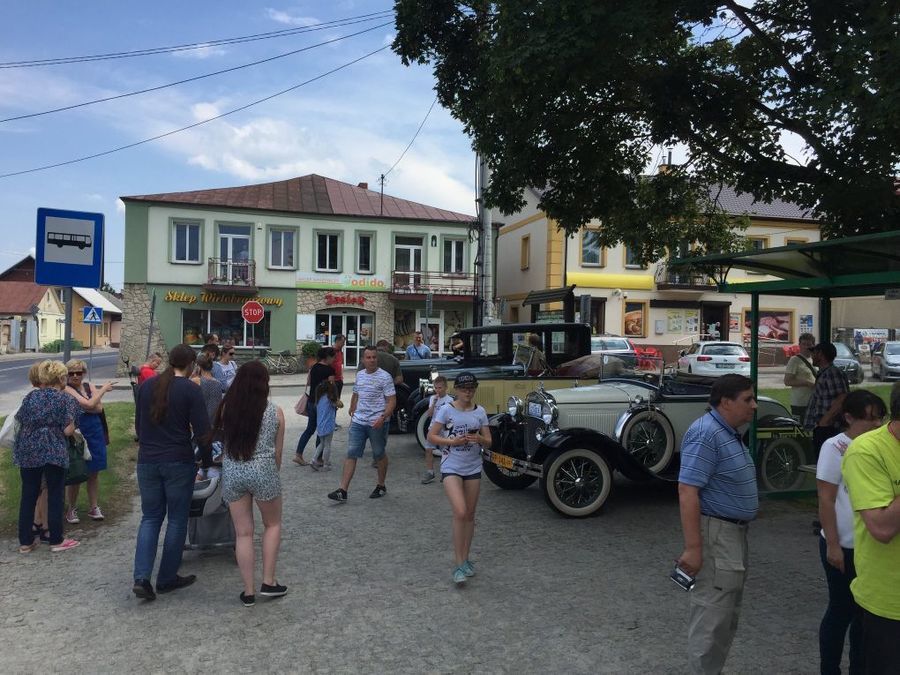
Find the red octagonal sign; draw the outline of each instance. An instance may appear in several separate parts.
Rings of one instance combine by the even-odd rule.
[[[264,317],[264,307],[257,301],[252,300],[244,303],[241,310],[243,319],[250,324],[257,324],[261,322]]]

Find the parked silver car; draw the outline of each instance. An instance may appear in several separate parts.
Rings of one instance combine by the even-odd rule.
[[[885,380],[895,378],[900,378],[900,341],[892,341],[879,344],[872,353],[872,374],[874,378]]]

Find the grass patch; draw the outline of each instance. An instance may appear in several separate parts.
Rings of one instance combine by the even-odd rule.
[[[134,404],[129,402],[104,403],[110,434],[110,444],[108,448],[108,469],[99,473],[99,501],[108,521],[113,520],[127,508],[134,492],[132,482],[128,479],[134,470],[137,454],[137,445],[133,439]],[[0,534],[14,534],[16,530],[21,492],[21,483],[18,468],[12,464],[12,452],[4,451],[0,457]],[[82,518],[80,528],[90,529],[94,523],[84,516],[88,509],[86,486],[82,484],[77,505]]]

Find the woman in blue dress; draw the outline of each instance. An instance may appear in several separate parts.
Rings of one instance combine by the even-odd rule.
[[[72,359],[66,363],[67,371],[67,385],[65,391],[77,401],[81,414],[76,423],[85,439],[91,454],[91,459],[87,464],[88,473],[87,490],[90,507],[88,515],[91,519],[99,521],[105,519],[98,504],[99,480],[99,472],[107,468],[107,455],[108,433],[103,415],[102,397],[115,386],[112,381],[94,389],[85,381],[86,363],[79,359]],[[66,511],[66,522],[74,524],[80,522],[76,507],[80,489],[80,483],[67,487],[68,507]]]

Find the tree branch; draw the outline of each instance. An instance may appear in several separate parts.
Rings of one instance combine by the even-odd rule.
[[[778,57],[781,64],[785,71],[794,82],[798,81],[800,73],[786,57],[784,53],[764,30],[750,18],[746,8],[737,4],[734,0],[724,0],[723,5],[731,10],[750,31],[767,47],[770,52]]]

